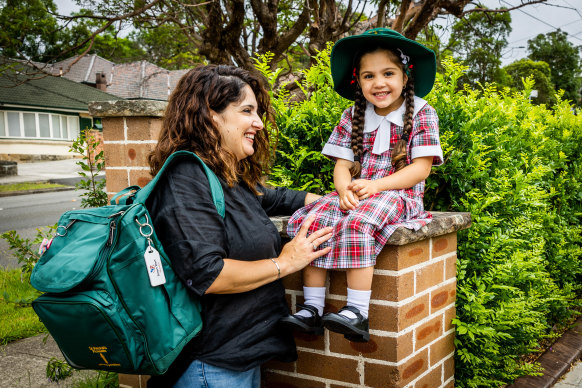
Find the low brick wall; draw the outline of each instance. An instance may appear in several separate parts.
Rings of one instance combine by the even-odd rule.
[[[454,386],[454,330],[450,322],[455,317],[457,231],[470,226],[470,215],[466,213],[434,213],[434,220],[417,232],[401,228],[394,233],[378,257],[374,275],[370,314],[370,341],[366,343],[351,343],[339,335],[326,330],[324,336],[296,335],[299,357],[295,363],[268,362],[263,369],[263,387],[317,387],[326,388],[349,387],[392,387],[437,388]],[[106,169],[107,191],[110,196],[130,185],[144,185],[151,180],[146,156],[154,146],[161,127],[161,118],[166,103],[154,101],[117,101],[108,103],[92,103],[89,107],[90,115],[103,118],[103,134]],[[331,271],[328,278],[327,311],[338,311],[346,302],[346,281],[344,271]],[[297,273],[283,279],[290,307],[303,300],[301,275]],[[120,387],[138,387],[145,382],[143,377],[120,375]],[[283,236],[287,218],[273,219]]]
[[[370,310],[370,341],[366,343],[349,342],[340,335],[326,330],[324,336],[296,334],[299,357],[295,363],[270,362],[265,365],[263,384],[267,388],[284,387],[406,387],[425,388],[454,387],[454,329],[450,323],[455,315],[456,281],[456,259],[457,231],[470,226],[470,215],[466,213],[444,213],[434,212],[432,222],[416,232],[403,228],[398,229],[390,238],[378,258],[374,273]],[[328,277],[328,289],[325,311],[336,311],[346,303],[346,280],[344,271],[330,271]],[[290,307],[303,302],[301,273],[296,273],[283,279]],[[280,230],[285,231],[286,218],[273,219]]]

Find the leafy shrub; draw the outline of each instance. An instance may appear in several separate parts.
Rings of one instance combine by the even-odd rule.
[[[320,152],[344,110],[350,105],[350,101],[341,97],[333,90],[329,62],[329,56],[332,44],[317,55],[315,64],[303,71],[303,81],[299,85],[300,92],[306,98],[299,100],[296,96],[289,93],[283,84],[272,96],[273,105],[276,112],[276,121],[279,131],[276,159],[269,178],[269,183],[275,185],[295,188],[321,194],[328,192],[333,188],[333,172],[334,164]],[[274,74],[264,62],[270,59],[269,55],[259,58],[258,68],[267,78],[273,87]]]
[[[528,99],[534,81],[526,80],[523,91],[518,93],[487,86],[481,90],[457,89],[457,82],[466,69],[449,60],[443,62],[446,73],[438,75],[434,89],[426,98],[439,114],[442,145],[446,163],[434,169],[426,184],[425,205],[429,210],[471,212],[473,224],[470,229],[458,233],[457,297],[455,379],[458,387],[499,386],[512,382],[518,376],[537,373],[537,366],[523,362],[523,356],[536,350],[543,339],[551,335],[552,327],[569,319],[582,289],[582,226],[582,117],[573,115],[570,105],[556,96],[557,103],[550,109],[542,105],[532,105]],[[331,190],[333,166],[320,152],[342,112],[350,103],[333,92],[329,66],[329,48],[318,56],[316,65],[305,71],[305,79],[301,85],[306,100],[294,101],[282,88],[273,93],[280,133],[279,147],[270,183],[322,193]],[[273,74],[264,63],[261,70],[268,77]]]

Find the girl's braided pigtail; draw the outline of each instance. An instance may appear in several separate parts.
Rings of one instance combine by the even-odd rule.
[[[354,155],[354,162],[351,167],[350,170],[352,177],[359,178],[361,171],[361,160],[363,152],[363,138],[365,119],[366,100],[361,89],[358,84],[356,88],[354,103],[354,113],[352,119],[351,147]]]
[[[392,162],[396,172],[407,165],[407,145],[413,126],[414,104],[414,81],[412,72],[408,78],[408,80],[405,89],[405,105],[406,107],[404,117],[403,135],[397,142],[392,152]]]

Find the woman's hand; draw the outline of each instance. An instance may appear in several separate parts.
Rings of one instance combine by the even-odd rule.
[[[361,200],[365,199],[381,191],[378,187],[377,181],[364,179],[357,179],[350,183],[347,187],[348,189],[353,191],[358,197]]]
[[[275,280],[302,269],[315,259],[330,252],[331,246],[321,250],[317,250],[318,246],[332,237],[332,227],[324,228],[313,233],[307,237],[307,232],[314,219],[313,217],[308,217],[293,240],[284,246],[278,258],[252,261],[244,261],[225,258],[223,269],[215,280],[206,290],[205,294],[229,294],[250,291]],[[273,259],[278,264],[273,264]]]
[[[297,235],[288,243],[284,246],[280,255],[276,260],[281,264],[281,277],[293,273],[302,269],[314,260],[330,252],[331,247],[327,247],[318,251],[317,247],[328,240],[332,237],[332,227],[327,227],[316,231],[307,236],[307,232],[314,220],[315,216],[309,216],[302,225]]]
[[[344,211],[351,210],[355,209],[359,203],[359,199],[357,194],[352,190],[348,187],[342,190],[338,189],[338,193],[339,199],[340,209]]]

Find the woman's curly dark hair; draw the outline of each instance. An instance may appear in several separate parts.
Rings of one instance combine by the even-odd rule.
[[[164,116],[158,143],[148,157],[151,175],[155,176],[167,158],[175,151],[185,150],[194,152],[219,176],[231,187],[241,180],[247,184],[249,188],[257,193],[255,186],[261,182],[262,175],[267,173],[270,160],[269,137],[267,128],[256,133],[254,141],[254,154],[238,162],[233,153],[222,147],[220,133],[210,112],[222,113],[229,104],[241,101],[244,96],[244,88],[247,84],[254,92],[258,105],[258,114],[263,120],[265,125],[276,131],[276,126],[269,96],[260,78],[243,69],[227,65],[208,65],[192,69],[181,78],[170,97]]]

